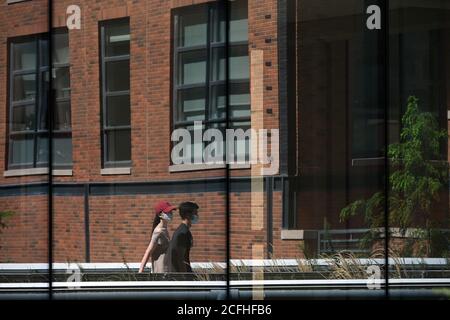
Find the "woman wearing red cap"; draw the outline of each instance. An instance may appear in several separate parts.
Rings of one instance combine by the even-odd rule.
[[[153,222],[152,235],[151,240],[141,262],[139,273],[143,272],[149,258],[152,264],[152,273],[166,273],[169,269],[169,261],[166,252],[169,246],[170,238],[167,228],[168,223],[172,220],[173,215],[172,211],[176,209],[176,207],[171,205],[168,201],[159,201],[155,207],[155,217]]]

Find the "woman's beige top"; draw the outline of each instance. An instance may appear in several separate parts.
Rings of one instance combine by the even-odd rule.
[[[167,251],[169,246],[170,240],[169,234],[167,228],[161,229],[155,229],[152,235],[152,239],[151,240],[154,244],[155,248],[152,254],[152,273],[167,273],[169,269],[168,262],[169,264]]]

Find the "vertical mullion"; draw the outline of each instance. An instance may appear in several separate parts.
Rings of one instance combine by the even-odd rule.
[[[225,188],[226,192],[226,233],[227,237],[226,242],[226,295],[228,301],[231,297],[230,279],[231,247],[230,237],[231,235],[230,225],[231,227],[231,217],[230,213],[231,205],[231,198],[230,191],[231,193],[230,167],[228,161],[226,161],[229,150],[228,149],[228,143],[225,143],[225,170],[226,176],[225,178],[226,184]],[[229,125],[229,101],[228,97],[229,83],[229,33],[230,23],[229,0],[222,0],[225,20],[225,44],[224,48],[225,68],[224,102],[226,123],[225,121],[225,132]]]
[[[35,38],[36,50],[36,57],[35,80],[35,87],[36,91],[35,96],[35,111],[34,115],[35,121],[35,126],[33,136],[33,143],[34,147],[33,154],[33,167],[37,167],[37,148],[38,126],[39,114],[41,106],[41,89],[42,91],[41,83],[40,56],[40,36]]]
[[[382,45],[382,51],[381,58],[382,56],[384,85],[381,90],[382,92],[382,97],[384,104],[384,143],[385,147],[384,162],[385,173],[384,186],[385,191],[384,212],[385,241],[384,245],[385,255],[385,298],[389,300],[389,162],[387,148],[389,144],[389,129],[388,125],[389,103],[389,92],[390,88],[389,69],[389,13],[390,5],[389,0],[382,0],[382,20],[382,28],[379,39]]]
[[[211,85],[210,87],[211,67],[211,57],[213,56],[211,50],[212,50],[211,45],[211,30],[213,27],[214,18],[212,17],[215,7],[214,5],[207,5],[207,41],[206,45],[207,49],[206,58],[206,79],[205,102],[205,112],[204,116],[205,122],[205,130],[206,128],[206,121],[209,121],[210,111],[209,113],[211,107],[210,103]]]
[[[107,162],[107,137],[105,128],[106,122],[106,73],[105,68],[106,70],[105,55],[105,26],[103,23],[101,26],[101,40],[100,38],[101,46],[101,77],[102,98],[101,107],[102,114],[101,121],[102,121],[101,126],[102,146],[103,164],[103,168]]]
[[[174,24],[173,28],[174,32],[173,43],[173,55],[172,60],[173,68],[173,72],[172,85],[173,83],[172,92],[173,101],[172,112],[172,129],[179,118],[178,94],[178,71],[179,65],[178,46],[180,30],[179,29],[179,16],[177,12],[174,16]]]
[[[13,149],[12,144],[11,133],[13,126],[13,107],[14,85],[14,74],[13,70],[14,60],[14,54],[15,46],[13,42],[11,42],[10,45],[10,58],[9,65],[10,63],[9,70],[10,74],[9,75],[9,104],[10,102],[9,109],[9,128],[8,135],[9,141],[8,152],[9,150],[8,159],[8,166],[13,163],[12,162],[12,153]]]
[[[48,90],[47,107],[47,115],[48,149],[48,196],[48,210],[49,254],[48,252],[49,260],[49,299],[53,299],[53,289],[52,285],[53,277],[53,156],[53,139],[52,135],[53,113],[53,87],[51,71],[52,65],[52,34],[53,12],[53,1],[48,1],[48,44],[47,48],[48,52],[47,57],[48,57],[49,77]]]

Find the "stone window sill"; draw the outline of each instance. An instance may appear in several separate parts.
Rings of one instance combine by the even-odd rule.
[[[281,232],[281,240],[298,240],[313,239],[317,239],[317,231],[311,230],[294,230],[282,229]]]
[[[131,173],[131,168],[129,167],[125,167],[121,168],[105,168],[101,169],[101,175],[130,175]]]
[[[26,169],[16,169],[8,170],[4,172],[4,177],[13,177],[24,176],[43,175],[47,175],[49,172],[48,168],[28,168]],[[53,176],[71,176],[74,174],[73,173],[72,169],[53,169],[52,172]]]

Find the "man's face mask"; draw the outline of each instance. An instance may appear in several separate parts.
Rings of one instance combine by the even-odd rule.
[[[170,222],[170,220],[171,222],[173,218],[173,214],[171,213],[166,213],[162,212],[160,216],[161,218],[162,219],[163,219]]]
[[[193,224],[197,224],[199,220],[199,216],[197,215],[193,215],[192,220],[191,218],[191,223]]]

